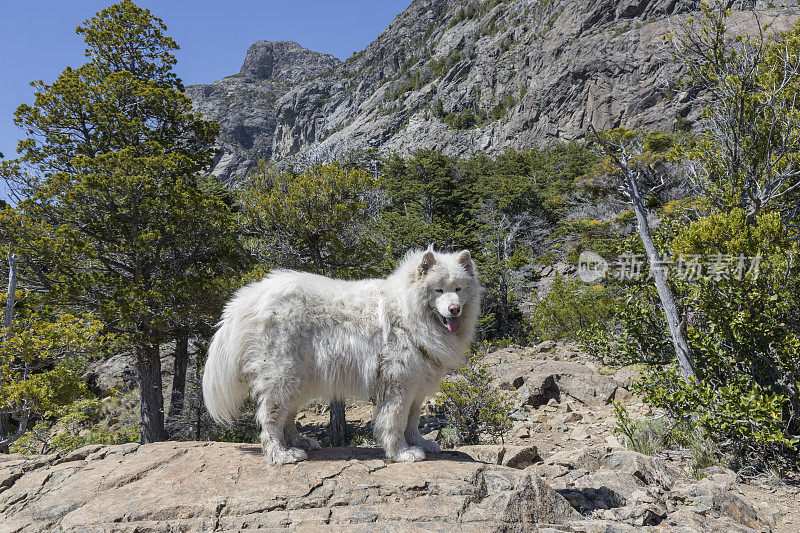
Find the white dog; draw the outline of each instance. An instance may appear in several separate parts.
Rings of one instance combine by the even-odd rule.
[[[347,281],[291,271],[276,271],[262,280],[242,288],[225,307],[220,327],[211,344],[203,378],[204,403],[215,420],[229,424],[249,390],[257,405],[256,417],[261,427],[262,448],[267,461],[276,464],[297,462],[308,458],[305,450],[319,448],[317,441],[299,436],[295,422],[296,412],[314,397],[358,398],[375,401],[374,429],[376,437],[390,459],[408,462],[423,460],[426,452],[439,452],[438,444],[421,437],[418,427],[421,403],[436,390],[444,374],[461,364],[474,335],[479,313],[481,290],[469,251],[452,254],[434,252],[431,248],[424,252],[409,252],[389,278]]]

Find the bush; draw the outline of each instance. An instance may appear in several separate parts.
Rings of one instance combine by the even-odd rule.
[[[787,400],[784,396],[759,385],[746,376],[730,377],[725,384],[716,384],[714,379],[699,379],[687,384],[682,380],[673,366],[662,368],[652,366],[635,386],[636,391],[643,393],[646,401],[652,405],[666,409],[673,417],[695,419],[698,426],[704,429],[714,441],[733,451],[747,454],[774,450],[786,447],[795,450],[798,439],[785,432],[786,422],[783,415]]]
[[[10,422],[30,427],[35,420],[48,427],[54,419],[64,415],[63,407],[92,396],[81,376],[89,358],[103,353],[110,341],[110,337],[101,333],[102,324],[91,315],[81,316],[55,312],[38,302],[35,296],[27,296],[19,305],[11,327],[2,331],[3,337],[0,347],[0,375],[3,379],[0,385],[0,413],[4,414]]]
[[[593,328],[581,340],[583,347],[591,354],[609,365],[625,365],[641,363],[652,365],[662,365],[670,362],[674,357],[674,349],[668,334],[667,326],[655,287],[647,285],[637,284],[630,286],[624,286],[610,305],[613,315],[605,322],[604,327]]]
[[[77,400],[59,408],[51,413],[52,417],[46,418],[38,422],[10,447],[13,453],[42,454],[71,451],[92,444],[120,444],[139,441],[140,431],[137,421],[133,419],[112,428],[102,420],[107,413],[107,405],[94,396]]]
[[[736,454],[745,462],[759,463],[796,449],[800,432],[798,385],[800,377],[800,267],[797,263],[798,244],[789,240],[785,226],[778,213],[767,213],[750,222],[740,208],[695,220],[678,231],[672,245],[676,257],[691,257],[706,268],[689,279],[677,279],[675,284],[682,301],[688,341],[697,377],[688,384],[681,379],[673,364],[659,364],[658,359],[671,360],[668,337],[664,327],[642,327],[644,321],[635,306],[627,305],[618,317],[625,334],[619,344],[623,352],[645,354],[651,364],[636,387],[652,405],[665,409],[674,420],[689,420],[724,451]],[[753,257],[759,258],[757,270],[753,268]]]
[[[683,448],[689,452],[689,474],[697,478],[702,477],[702,470],[711,466],[729,464],[730,460],[713,440],[709,438],[703,428],[686,420],[676,420],[668,416],[660,416],[655,418],[640,420],[631,420],[626,408],[621,404],[614,402],[615,415],[617,419],[615,433],[623,436],[626,447],[642,454],[653,455],[664,449],[674,447]]]
[[[601,285],[588,285],[577,279],[564,277],[557,273],[548,292],[533,308],[530,321],[533,334],[537,340],[566,340],[586,343],[598,331],[602,331],[610,327],[610,321],[618,309],[611,293]]]
[[[637,421],[631,419],[625,407],[617,402],[613,402],[616,419],[615,433],[624,436],[626,447],[642,454],[652,455],[667,447],[670,441],[671,424],[662,417]]]
[[[446,416],[446,426],[443,432],[445,445],[479,444],[481,435],[489,435],[493,440],[502,439],[511,426],[509,415],[512,406],[507,394],[491,386],[492,377],[486,365],[480,362],[480,356],[485,353],[486,347],[481,351],[473,349],[467,364],[458,370],[452,377],[441,384],[440,394],[437,398],[437,406],[443,410]]]

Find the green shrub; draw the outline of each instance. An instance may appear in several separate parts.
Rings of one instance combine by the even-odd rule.
[[[516,105],[516,99],[510,94],[508,94],[495,105],[492,110],[491,114],[492,120],[498,120],[504,117],[510,109]]]
[[[730,464],[730,459],[713,440],[709,438],[705,430],[701,427],[687,419],[677,421],[669,416],[663,416],[641,420],[631,420],[626,408],[621,404],[614,401],[613,406],[615,411],[616,421],[615,433],[624,437],[624,441],[627,448],[647,455],[653,455],[667,448],[681,448],[689,452],[689,462],[688,466],[689,474],[696,478],[702,477],[702,470],[712,466]]]
[[[626,446],[630,449],[643,454],[652,455],[669,446],[672,426],[666,419],[662,417],[637,421],[631,419],[625,407],[617,402],[613,403],[616,419],[615,433],[624,437]]]
[[[647,324],[645,309],[655,309],[653,293],[639,299],[639,305],[625,305],[617,316],[623,333],[616,345],[622,353],[643,355],[650,364],[636,388],[648,402],[667,411],[672,418],[691,421],[725,452],[740,455],[745,463],[762,463],[796,448],[800,431],[798,388],[800,377],[800,269],[797,262],[798,243],[791,241],[778,213],[767,213],[750,222],[739,208],[698,219],[679,230],[672,243],[675,256],[692,256],[706,268],[696,276],[674,280],[686,322],[686,333],[697,377],[688,384],[681,379],[671,361],[674,356],[662,319]],[[750,269],[754,264],[752,257],[759,257],[758,270]],[[734,258],[728,264],[721,260],[727,256]],[[739,256],[745,257],[743,268]]]
[[[509,416],[512,409],[510,400],[505,392],[491,387],[492,378],[487,366],[479,360],[484,351],[473,350],[468,362],[452,376],[441,384],[440,394],[437,398],[437,405],[446,414],[446,426],[443,432],[443,442],[450,446],[479,443],[481,435],[488,435],[494,440],[503,438],[512,425]]]
[[[667,325],[662,312],[655,287],[645,284],[636,284],[622,287],[609,306],[613,315],[600,327],[591,330],[580,339],[583,346],[590,354],[602,360],[605,365],[624,365],[642,363],[650,365],[664,365],[674,358],[674,349],[667,332]]]
[[[577,279],[565,277],[557,273],[547,294],[536,303],[532,311],[530,322],[533,335],[536,340],[565,340],[583,342],[591,338],[594,333],[610,327],[610,320],[617,311],[617,305],[608,290],[601,285],[588,285]]]
[[[132,419],[116,427],[110,427],[103,419],[107,412],[104,402],[95,397],[79,399],[61,407],[52,413],[53,417],[43,419],[39,421],[11,446],[11,451],[15,453],[34,454],[40,453],[67,452],[92,444],[120,444],[139,441],[140,429],[136,420]]]
[[[786,422],[782,413],[788,401],[784,396],[761,386],[744,376],[729,377],[724,384],[715,383],[713,379],[698,379],[687,385],[679,376],[674,366],[650,367],[635,386],[636,391],[643,393],[646,401],[652,405],[666,409],[675,418],[693,418],[697,420],[697,425],[705,430],[713,440],[734,451],[745,452],[786,447],[795,450],[798,439],[785,433]]]
[[[687,448],[690,454],[689,473],[692,477],[699,479],[705,476],[701,471],[705,469],[714,466],[724,466],[726,467],[730,465],[730,459],[721,449],[718,444],[708,437],[706,433],[700,428],[696,427],[690,435],[690,439],[687,444]]]

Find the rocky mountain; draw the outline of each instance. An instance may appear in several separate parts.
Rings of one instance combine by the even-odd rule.
[[[226,177],[245,173],[260,158],[272,159],[273,139],[278,122],[277,115],[277,102],[302,81],[329,72],[342,63],[334,56],[308,50],[293,42],[281,41],[277,42],[259,41],[249,47],[240,72],[209,85],[196,85],[187,87],[187,93],[193,101],[196,108],[206,117],[219,122],[221,131],[219,146],[221,153],[216,162],[216,173]]]
[[[222,122],[221,155],[213,172],[227,179],[252,167],[257,159],[278,160],[301,153],[317,159],[364,147],[407,153],[419,148],[436,148],[454,156],[480,151],[496,153],[508,147],[524,149],[554,141],[582,138],[590,125],[600,130],[618,126],[672,129],[678,122],[688,127],[700,117],[692,95],[668,90],[676,71],[661,37],[699,8],[697,0],[601,0],[580,3],[570,0],[415,0],[366,49],[339,63],[334,57],[305,50],[294,43],[261,41],[250,48],[240,73],[209,85],[191,87],[188,92],[204,116]],[[771,2],[731,0],[733,31],[754,30],[756,22],[751,13],[741,9],[754,6],[761,22],[781,31],[789,29],[800,15],[796,1]]]

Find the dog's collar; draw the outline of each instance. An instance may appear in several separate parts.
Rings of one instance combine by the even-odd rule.
[[[441,368],[441,362],[437,360],[437,359],[430,355],[426,348],[422,346],[417,346],[417,348],[423,356],[424,358],[428,360],[436,366]]]
[[[422,354],[423,358],[427,360],[433,364],[437,367],[442,368],[442,363],[438,359],[431,355],[425,347],[420,345],[415,346],[421,354]],[[398,324],[395,324],[395,327],[406,333],[407,335],[411,336],[409,331],[404,327]]]

